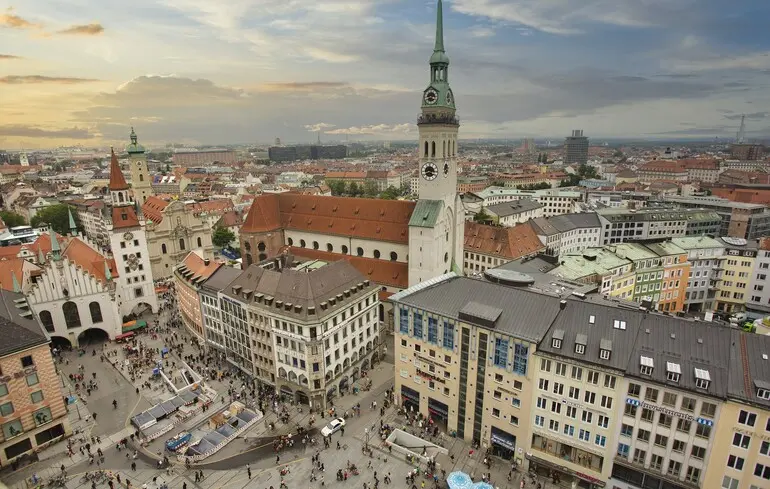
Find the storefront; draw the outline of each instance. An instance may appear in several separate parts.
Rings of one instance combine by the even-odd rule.
[[[402,403],[406,410],[415,412],[419,412],[420,408],[420,398],[419,393],[415,390],[408,387],[402,385],[401,392]]]
[[[514,460],[516,445],[516,437],[513,435],[493,426],[491,428],[491,433],[490,442],[494,456],[498,456],[507,460]]]
[[[432,398],[428,398],[428,408],[430,415],[434,421],[436,423],[444,429],[446,429],[448,422],[448,416],[449,414],[447,405],[443,403]]]
[[[606,483],[588,474],[575,471],[565,466],[558,465],[535,456],[531,453],[527,453],[526,457],[529,462],[529,469],[530,473],[534,473],[539,477],[545,479],[551,484],[555,479],[557,484],[564,486],[571,486],[574,488],[593,489],[604,488]]]

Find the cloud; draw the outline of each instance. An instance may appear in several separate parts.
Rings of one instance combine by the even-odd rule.
[[[495,35],[495,30],[491,28],[482,26],[478,26],[473,28],[469,30],[470,35],[475,38],[486,38],[491,37]]]
[[[12,9],[8,9],[5,14],[0,14],[0,27],[12,28],[21,29],[29,29],[40,28],[40,25],[31,22],[23,18],[12,13]]]
[[[21,84],[61,84],[68,85],[93,82],[100,80],[95,79],[68,77],[54,77],[39,75],[27,75],[23,76],[15,75],[7,75],[9,76],[0,77],[0,84],[10,84],[14,85]]]
[[[335,124],[331,124],[323,122],[304,126],[309,132],[318,132],[323,130],[332,128],[337,126]]]
[[[766,112],[752,112],[754,113],[740,114],[730,115],[726,115],[725,118],[731,120],[739,120],[744,117],[749,120],[761,120],[767,118],[770,114],[770,113]]]
[[[381,124],[337,129],[325,132],[325,134],[336,135],[394,135],[407,136],[413,132],[415,128],[415,124],[404,123],[395,125]]]
[[[92,139],[96,136],[88,131],[89,130],[76,127],[61,129],[46,129],[38,127],[21,125],[8,125],[4,126],[0,126],[0,136],[7,137],[41,138],[58,139],[77,139],[81,140]]]
[[[275,82],[273,83],[266,83],[258,86],[258,90],[282,92],[308,92],[322,90],[343,88],[349,86],[349,84],[342,82]]]
[[[675,71],[713,71],[736,70],[766,70],[770,69],[770,51],[761,51],[737,56],[722,55],[724,56],[710,56],[699,59],[683,60],[673,60],[669,63],[671,68]]]
[[[22,57],[13,55],[5,54],[0,54],[0,60],[12,60],[23,59]]]
[[[82,35],[89,36],[100,35],[104,32],[104,28],[101,24],[97,23],[90,23],[92,24],[78,25],[74,25],[66,29],[60,31],[57,33],[64,35]]]

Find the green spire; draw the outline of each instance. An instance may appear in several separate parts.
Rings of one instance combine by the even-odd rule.
[[[137,142],[138,139],[133,127],[131,127],[130,139],[132,144],[136,146]]]
[[[59,260],[61,252],[61,248],[59,243],[56,237],[56,233],[52,230],[50,232],[51,245],[51,249],[54,259]]]
[[[434,51],[444,51],[443,32],[443,7],[442,0],[438,0],[437,14],[436,37]]]
[[[105,260],[104,264],[105,270],[105,276],[107,280],[108,281],[112,280],[112,277],[110,269],[108,264],[106,260]]]
[[[71,207],[68,206],[69,228],[72,236],[76,236],[77,232],[77,227],[71,211]]]
[[[45,260],[45,258],[41,247],[39,247],[38,250],[38,264],[40,265],[44,264]]]
[[[12,274],[12,280],[13,292],[18,293],[22,292],[20,285],[16,276],[15,272],[13,273]]]

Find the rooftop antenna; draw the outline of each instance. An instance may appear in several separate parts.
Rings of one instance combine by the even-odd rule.
[[[745,114],[741,116],[741,121],[739,129],[737,133],[736,139],[736,143],[741,144],[743,144],[745,140]]]

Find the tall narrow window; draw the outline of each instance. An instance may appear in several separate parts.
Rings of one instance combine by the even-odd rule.
[[[76,328],[82,325],[77,306],[74,302],[68,301],[62,305],[62,310],[67,328]]]
[[[427,157],[428,157],[429,153],[429,145],[428,141],[425,141],[424,146],[424,156]]]
[[[435,157],[436,155],[436,142],[434,141],[430,144],[432,144],[431,155],[431,157]]]
[[[48,310],[44,310],[39,313],[39,318],[47,332],[53,333],[55,330],[51,314]]]
[[[186,246],[185,247],[185,242],[183,238],[180,238],[179,241],[179,246],[180,250],[185,250]]]
[[[89,304],[89,309],[91,317],[91,320],[94,324],[103,322],[103,319],[101,309],[99,303],[94,301]]]

